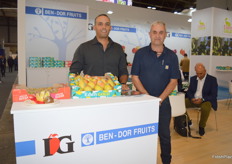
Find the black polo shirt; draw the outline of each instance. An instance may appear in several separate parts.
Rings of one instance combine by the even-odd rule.
[[[81,73],[82,69],[84,74],[87,74],[93,76],[103,76],[105,73],[110,72],[114,75],[119,77],[122,75],[128,75],[127,67],[126,62],[126,58],[121,45],[115,42],[114,43],[110,37],[109,39],[109,43],[105,51],[104,52],[102,44],[95,38],[91,40],[81,44],[77,49],[74,55],[71,67],[70,68],[70,72],[73,73]]]

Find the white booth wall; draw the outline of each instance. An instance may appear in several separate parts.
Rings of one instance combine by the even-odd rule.
[[[156,20],[160,20],[166,22],[167,26],[167,30],[170,36],[166,38],[165,45],[171,49],[177,51],[178,60],[182,59],[182,55],[179,53],[182,48],[186,53],[190,54],[190,46],[191,42],[190,35],[190,28],[191,24],[187,21],[190,17],[189,16],[177,15],[170,13],[139,8],[130,6],[126,6],[120,5],[101,2],[97,2],[92,0],[52,0],[47,2],[55,3],[73,3],[88,6],[88,14],[87,19],[90,21],[88,22],[93,24],[95,17],[99,14],[105,13],[109,10],[113,10],[114,14],[110,15],[111,21],[113,26],[116,26],[136,29],[136,32],[111,31],[110,36],[113,40],[125,46],[128,57],[127,57],[129,62],[133,61],[134,54],[132,53],[132,49],[136,47],[142,47],[148,45],[150,41],[148,33],[150,28],[151,23]],[[27,62],[29,55],[30,54],[26,54],[26,33],[25,29],[26,19],[25,8],[26,4],[26,0],[21,0],[23,1],[18,1],[18,51],[20,55],[19,58],[19,84],[26,84],[26,68],[28,67]],[[87,33],[87,40],[92,39],[95,35],[94,31],[89,30]],[[29,0],[38,3],[45,3],[46,0],[37,1],[33,0]],[[67,60],[71,60],[70,54]],[[38,50],[42,47],[38,46]],[[44,56],[44,52],[41,56]],[[78,47],[78,44],[75,46]]]
[[[211,37],[210,44],[210,53],[208,54],[203,54],[193,55],[191,52],[190,63],[190,76],[196,75],[195,74],[195,72],[194,67],[196,63],[200,62],[204,64],[208,73],[216,77],[218,82],[219,86],[226,87],[228,87],[228,81],[232,81],[232,71],[218,71],[216,70],[216,66],[231,66],[232,68],[232,54],[230,54],[217,56],[213,54],[213,37],[217,37],[226,38],[232,40],[232,27],[230,27],[230,30],[225,30],[226,26],[226,21],[232,24],[232,11],[211,7],[206,9],[198,10],[197,11],[193,13],[191,28],[191,30],[192,38],[209,37]],[[230,49],[232,48],[231,46]]]

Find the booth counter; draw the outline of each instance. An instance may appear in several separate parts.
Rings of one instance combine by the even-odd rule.
[[[61,164],[65,163],[70,164],[90,164],[94,163],[109,164],[142,164],[140,163],[152,164],[156,163],[157,153],[158,122],[159,108],[159,103],[160,99],[146,95],[138,95],[134,96],[125,96],[106,98],[80,99],[73,99],[59,100],[52,104],[28,104],[25,102],[17,102],[13,103],[11,111],[14,118],[14,128],[17,164],[25,164],[29,163],[38,164],[48,164],[52,163]]]

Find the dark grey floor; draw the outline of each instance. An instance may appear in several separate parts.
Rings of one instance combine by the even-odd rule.
[[[11,92],[12,86],[14,83],[18,74],[18,71],[8,72],[8,71],[7,69],[5,76],[6,77],[1,77],[2,84],[1,82],[0,85],[0,119],[1,117],[8,99]]]
[[[6,72],[6,76],[2,78],[3,83],[0,83],[0,164],[16,164],[15,151],[14,134],[13,121],[13,117],[10,113],[11,108],[12,104],[11,91],[14,82],[17,82],[17,78],[18,72],[17,71],[10,73]]]

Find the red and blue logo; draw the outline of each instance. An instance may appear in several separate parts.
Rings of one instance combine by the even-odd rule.
[[[58,134],[49,134],[51,135],[47,138],[43,139],[44,141],[45,155],[44,153],[45,158],[47,156],[51,156],[55,154],[56,153],[62,154],[74,152],[74,141],[72,141],[72,139],[71,135],[67,136],[64,136],[58,137]],[[65,142],[63,147],[61,149],[61,142]],[[66,141],[63,141],[64,140]]]

